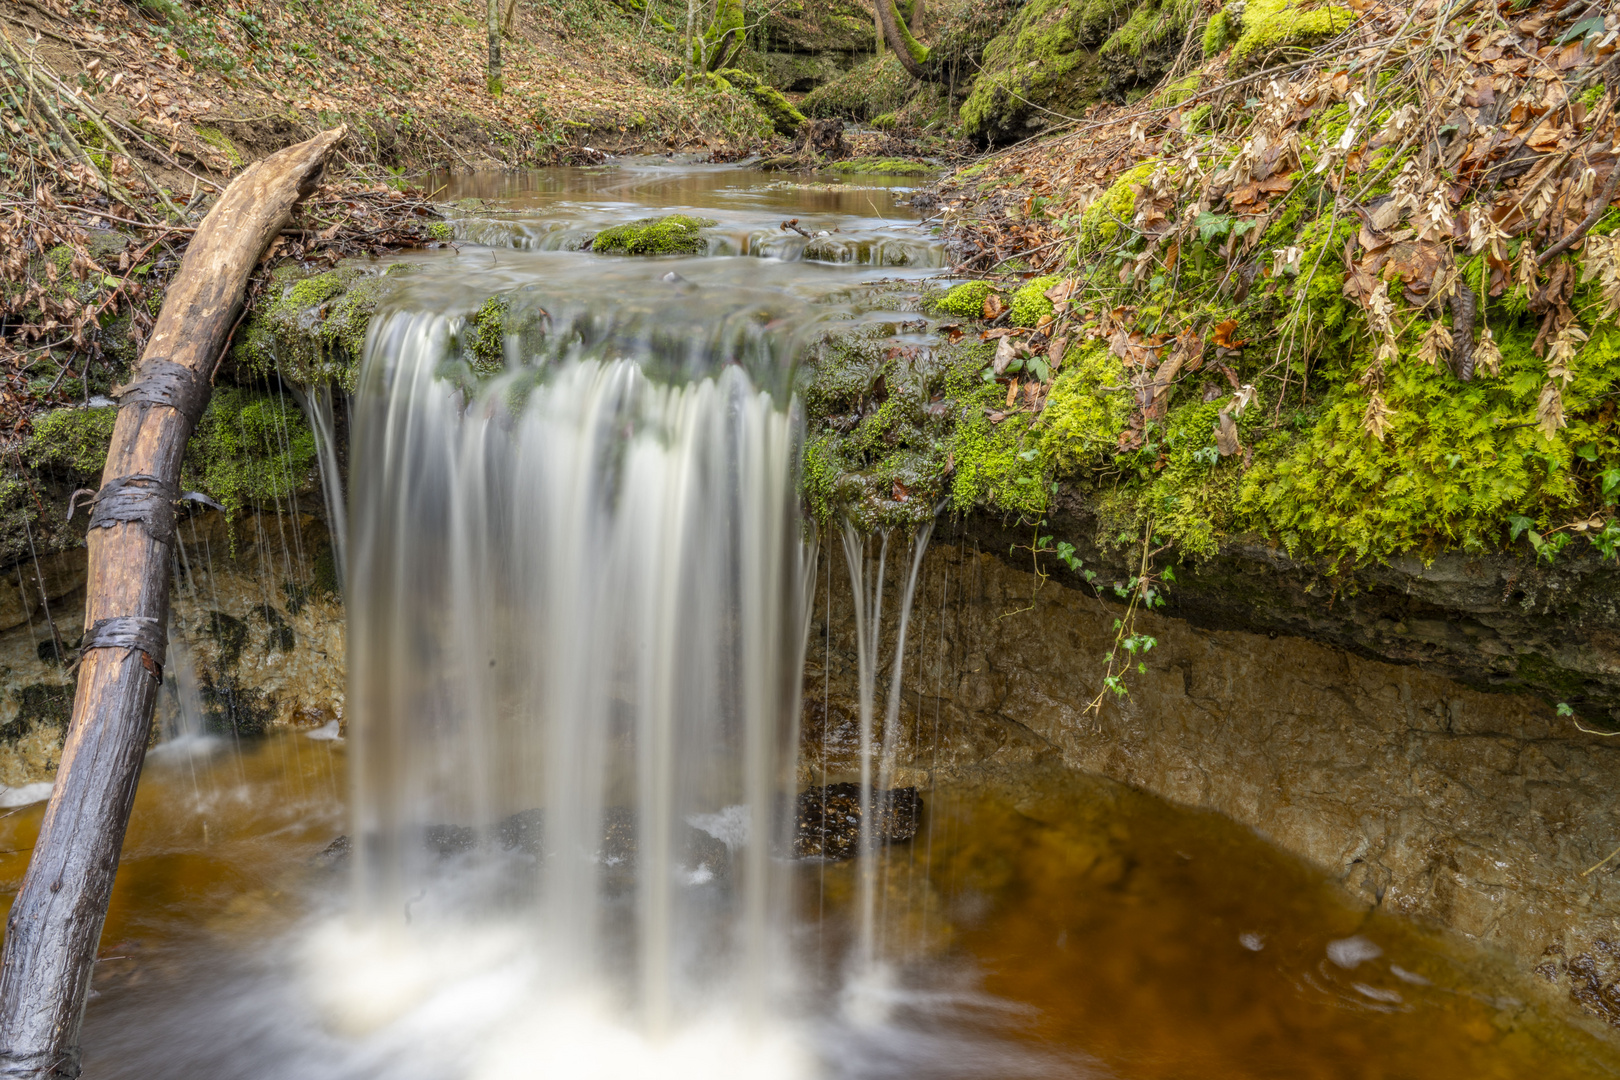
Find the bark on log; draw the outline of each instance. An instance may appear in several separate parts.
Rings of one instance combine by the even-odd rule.
[[[199,227],[170,288],[133,382],[124,389],[89,533],[86,631],[72,716],[54,787],[26,875],[8,918],[0,968],[0,1077],[76,1077],[80,1074],[78,1037],[95,957],[145,750],[163,663],[177,484],[185,445],[207,401],[214,364],[236,316],[250,275],[302,197],[318,183],[329,151],[346,133],[341,127],[254,163],[233,181]]]

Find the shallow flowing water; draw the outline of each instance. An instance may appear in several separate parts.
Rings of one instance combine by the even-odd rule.
[[[928,331],[879,277],[924,275],[944,260],[896,186],[807,186],[737,169],[648,162],[611,169],[457,179],[444,198],[467,198],[454,249],[413,257],[375,331],[352,417],[348,739],[331,727],[239,741],[182,734],[149,755],[105,932],[84,1034],[87,1077],[810,1077],[1429,1078],[1620,1075],[1620,1054],[1520,1001],[1498,962],[1410,924],[1353,909],[1323,876],[1219,816],[1181,810],[1112,783],[1049,768],[926,785],[917,836],[865,860],[789,860],[796,684],[811,593],[878,547],[807,540],[792,500],[791,362],[828,322],[874,322],[921,343]],[[596,228],[676,210],[711,218],[704,256],[637,261],[577,250]],[[884,581],[857,573],[868,619],[903,618],[912,560],[895,537]],[[16,889],[42,806],[0,817],[0,880]],[[870,626],[863,713],[883,711],[889,665]],[[480,353],[471,316],[498,295],[509,332]],[[941,633],[920,610],[910,624],[918,641]],[[866,772],[888,783],[880,737]]]

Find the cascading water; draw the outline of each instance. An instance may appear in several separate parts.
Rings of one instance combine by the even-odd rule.
[[[637,362],[578,348],[539,375],[522,366],[474,391],[440,376],[458,318],[408,312],[377,326],[355,409],[351,493],[350,666],[358,913],[377,947],[423,957],[504,934],[532,965],[523,993],[542,1018],[590,1000],[611,1020],[613,1039],[667,1043],[723,1017],[764,1039],[776,1004],[789,992],[780,809],[790,775],[802,633],[803,548],[795,487],[796,423],[736,365],[681,386],[656,383]]]
[[[394,265],[356,399],[337,415],[319,395],[305,399],[330,497],[338,438],[352,435],[347,604],[321,559],[344,540],[338,497],[319,523],[306,486],[236,519],[193,512],[182,522],[171,651],[177,740],[147,758],[86,1012],[85,1075],[114,1080],[177,1076],[355,1080],[660,1077],[842,1080],[1229,1076],[1585,1077],[1613,1072],[1614,1055],[1546,1039],[1526,1009],[1384,914],[1346,906],[1336,881],[1285,858],[1243,827],[1052,767],[1054,722],[1001,706],[1000,656],[1079,649],[1104,613],[1062,600],[1054,580],[1034,611],[987,552],[928,532],[820,537],[795,514],[792,360],[834,361],[854,379],[893,348],[936,364],[942,336],[914,314],[916,289],[874,278],[919,276],[944,258],[915,215],[882,190],[664,162],[454,180],[457,244]],[[713,218],[705,256],[644,260],[595,255],[557,239],[675,208]],[[68,596],[30,599],[53,570],[31,561],[17,573],[22,625],[0,659],[37,679],[29,700],[61,691],[45,642],[78,618]],[[38,807],[0,815],[0,851],[13,888],[39,824]],[[908,843],[886,789],[914,786],[926,801]],[[1385,950],[1351,970],[1334,963],[1331,943],[1355,933]],[[810,677],[803,761],[792,769],[799,673]],[[260,438],[287,450],[295,434],[276,401]],[[833,356],[818,340],[830,324],[854,348]],[[865,413],[859,402],[831,419],[853,432]],[[50,750],[39,729],[16,745]],[[852,589],[838,586],[840,546]]]

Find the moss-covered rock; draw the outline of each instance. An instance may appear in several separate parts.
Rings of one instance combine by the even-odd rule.
[[[873,175],[925,176],[936,170],[922,162],[898,158],[886,158],[864,157],[835,162],[827,166],[829,170],[842,173]]]
[[[864,61],[841,76],[816,88],[799,103],[805,116],[821,118],[839,118],[867,121],[878,115],[896,112],[905,106],[918,91],[918,85],[891,52]]]
[[[1031,0],[985,49],[981,71],[960,113],[965,133],[993,143],[1012,142],[1081,113],[1098,100],[1122,101],[1151,87],[1169,67],[1199,13],[1196,0],[1151,0],[1133,5],[1120,0]]]
[[[729,67],[716,73],[734,87],[748,94],[770,119],[778,134],[791,138],[797,134],[806,117],[778,90],[747,71]]]
[[[991,285],[984,281],[969,281],[954,287],[942,297],[935,301],[932,306],[937,312],[962,318],[982,318],[984,303],[992,291]]]
[[[1042,318],[1053,315],[1055,304],[1044,294],[1061,280],[1058,275],[1040,277],[1029,281],[1014,293],[1010,307],[1009,321],[1015,326],[1026,327],[1035,327]]]
[[[1101,97],[1102,83],[1095,50],[1106,38],[1105,28],[1114,8],[1098,3],[1073,3],[1068,0],[1030,0],[1011,23],[985,50],[983,68],[961,110],[961,123],[966,134],[994,143],[1014,141],[1046,127],[1059,115],[1075,116]],[[1092,9],[1103,16],[1100,25]]]
[[[1046,497],[1030,414],[1005,408],[1007,387],[984,376],[995,349],[969,336],[928,349],[897,344],[890,327],[868,327],[830,333],[811,353],[801,371],[800,393],[806,413],[806,444],[803,462],[804,495],[813,515],[825,525],[847,518],[867,528],[911,526],[930,519],[942,499],[964,511],[983,506],[1023,513],[1039,513]]]
[[[1113,242],[1123,224],[1128,224],[1133,216],[1137,191],[1153,172],[1152,163],[1143,163],[1125,172],[1098,198],[1089,205],[1082,216],[1080,234],[1081,250],[1095,250],[1106,246]]]
[[[99,476],[104,467],[117,412],[116,406],[94,408],[67,408],[52,410],[34,418],[33,431],[25,445],[24,458],[30,466],[69,474],[76,480],[86,480]]]
[[[249,505],[284,505],[293,495],[313,493],[316,482],[316,447],[314,435],[296,404],[283,395],[258,393],[234,387],[218,387],[189,442],[182,470],[182,484],[213,497],[233,518]]]
[[[700,230],[717,224],[713,220],[680,214],[640,219],[597,233],[590,245],[590,251],[645,256],[702,254],[708,246]]]
[[[379,274],[361,266],[345,265],[313,275],[299,264],[290,262],[274,269],[262,302],[244,326],[232,356],[239,368],[256,377],[278,376],[304,386],[332,382],[353,393],[371,319],[395,279],[415,272],[412,267],[398,263]]]
[[[1316,45],[1341,32],[1350,25],[1354,17],[1347,7],[1334,4],[1308,6],[1305,0],[1248,0],[1243,12],[1240,31],[1232,48],[1230,63],[1233,73],[1257,69],[1292,49],[1305,49]]]
[[[871,8],[857,0],[779,0],[763,8],[758,36],[773,50],[809,55],[871,52],[876,38]]]

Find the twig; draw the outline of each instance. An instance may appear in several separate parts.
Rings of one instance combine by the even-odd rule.
[[[1600,868],[1620,854],[1620,847],[1618,847],[1599,862],[1581,873],[1581,877],[1585,877],[1591,874]]]
[[[1540,255],[1537,260],[1538,265],[1543,265],[1581,240],[1584,236],[1606,213],[1620,185],[1620,160],[1617,161],[1600,195],[1597,206],[1570,232]]]

